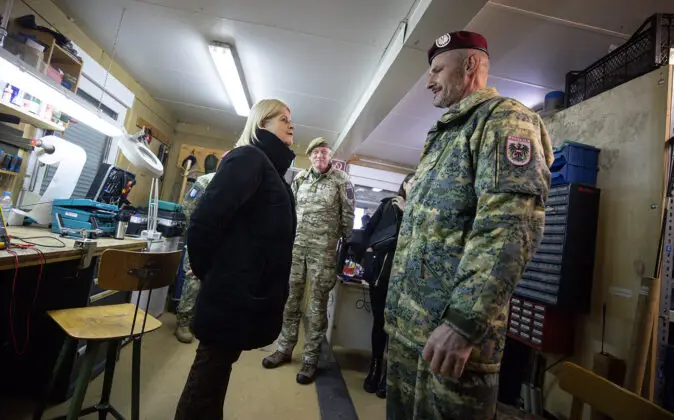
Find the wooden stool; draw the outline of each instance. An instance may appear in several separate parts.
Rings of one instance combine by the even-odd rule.
[[[175,279],[181,258],[181,251],[162,253],[149,253],[112,250],[106,250],[101,257],[98,279],[99,286],[104,289],[128,292],[139,291],[136,303],[48,311],[48,315],[65,331],[66,337],[53,372],[46,394],[34,414],[33,419],[40,420],[46,407],[47,400],[52,393],[56,380],[68,354],[71,354],[78,340],[86,340],[86,351],[79,371],[74,393],[70,403],[67,416],[58,417],[62,419],[73,420],[81,416],[98,412],[100,419],[105,419],[109,412],[116,419],[125,419],[109,402],[117,356],[122,340],[128,337],[133,340],[132,377],[132,420],[139,420],[141,344],[143,333],[156,330],[161,326],[161,322],[138,307],[142,291],[148,290],[148,305],[151,297],[152,290],[170,285]],[[98,404],[82,410],[82,406],[98,350],[104,342],[108,345],[102,396]]]

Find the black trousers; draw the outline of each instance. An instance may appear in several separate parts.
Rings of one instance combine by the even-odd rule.
[[[241,354],[241,350],[234,350],[221,347],[207,345],[200,343],[186,383],[176,410],[175,420],[223,420],[223,406],[233,364],[238,360]]]
[[[384,329],[384,312],[394,252],[391,252],[386,255],[381,255],[380,260],[382,263],[379,273],[370,284],[369,292],[373,318],[373,324],[371,337],[372,355],[373,359],[382,359],[384,354],[388,337]]]

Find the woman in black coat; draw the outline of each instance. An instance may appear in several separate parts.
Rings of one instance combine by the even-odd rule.
[[[284,306],[287,299],[296,219],[293,194],[283,177],[296,156],[291,150],[294,129],[288,107],[280,100],[262,100],[252,108],[242,135],[235,148],[224,157],[191,218],[187,236],[187,246],[193,272],[202,282],[197,300],[193,329],[200,343],[176,412],[176,419],[205,420],[222,419],[224,400],[232,368],[242,352],[271,344],[280,333]]]
[[[364,239],[367,249],[365,256],[365,279],[368,281],[373,318],[372,339],[372,359],[369,372],[364,384],[364,389],[370,393],[376,393],[381,399],[386,397],[386,376],[383,360],[387,339],[387,335],[384,330],[384,312],[392,264],[408,192],[412,187],[412,179],[415,173],[410,173],[405,178],[398,192],[398,196],[384,199],[381,203],[365,228]]]

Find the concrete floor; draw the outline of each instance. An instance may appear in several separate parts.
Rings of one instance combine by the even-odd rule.
[[[299,356],[302,347],[300,342],[296,349],[293,363],[274,370],[266,370],[261,365],[261,360],[273,350],[273,346],[263,349],[245,352],[239,361],[235,364],[224,408],[225,419],[238,420],[276,419],[311,420],[321,419],[315,386],[301,386],[294,381],[299,365]],[[164,325],[157,331],[146,336],[143,341],[141,383],[141,418],[149,420],[168,420],[172,419],[197,347],[196,342],[188,345],[178,343],[173,336],[175,317],[171,314],[165,314],[160,318]],[[359,418],[373,420],[385,418],[385,401],[363,391],[362,386],[369,362],[368,355],[360,353],[351,353],[343,349],[336,349],[335,354]],[[131,383],[131,345],[123,349],[117,365],[111,400],[114,406],[125,416],[130,415]],[[22,420],[30,418],[32,403],[18,400],[4,401],[0,398],[4,418],[8,420]],[[84,405],[88,406],[98,401],[101,393],[103,374],[90,383]],[[66,413],[67,403],[48,410],[43,418],[51,418]],[[84,418],[97,418],[93,415]]]
[[[375,395],[366,393],[363,389],[363,384],[368,372],[370,361],[370,354],[363,352],[350,350],[336,347],[332,349],[339,365],[345,382],[359,419],[368,420],[384,420],[386,411],[386,402]]]

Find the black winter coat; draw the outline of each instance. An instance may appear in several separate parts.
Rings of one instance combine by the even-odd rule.
[[[390,197],[382,200],[379,206],[368,223],[364,230],[364,236],[365,248],[371,247],[373,245],[371,242],[376,235],[378,233],[393,225],[396,225],[396,231],[399,233],[403,216],[402,210],[393,204],[394,197]],[[384,253],[395,251],[397,241],[390,244],[384,249],[379,249],[376,251]]]
[[[293,243],[297,224],[293,194],[283,177],[295,156],[276,136],[265,130],[258,130],[253,145],[236,148],[224,156],[215,176],[207,188],[191,218],[187,236],[188,252],[193,272],[202,282],[196,305],[193,329],[197,338],[206,344],[223,346],[235,350],[249,350],[271,344],[280,334],[284,306],[288,296]]]
[[[397,234],[399,234],[403,216],[403,211],[393,204],[393,197],[382,200],[379,206],[365,228],[363,235],[364,249],[374,247],[374,253],[365,253],[363,263],[365,270],[365,279],[372,284],[377,285],[381,283],[388,285],[388,281],[391,271],[393,259],[397,244],[397,235],[395,241],[387,243],[386,246],[375,246],[372,242],[377,239],[378,235],[394,226]]]

